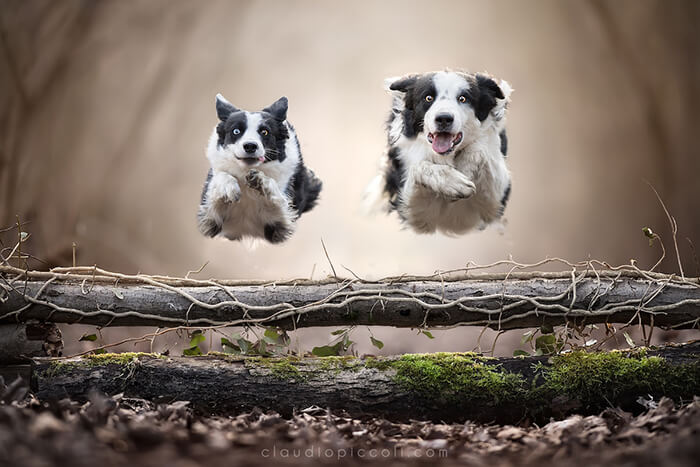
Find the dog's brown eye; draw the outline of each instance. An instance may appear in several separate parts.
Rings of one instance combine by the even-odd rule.
[[[262,130],[261,131],[261,135],[266,136],[269,134],[268,130],[264,129]]]
[[[465,96],[462,95],[461,97],[460,95],[458,99],[460,103],[466,103],[467,100]]]
[[[432,102],[434,98],[433,97],[432,95],[428,95],[425,97],[425,101],[428,102]]]

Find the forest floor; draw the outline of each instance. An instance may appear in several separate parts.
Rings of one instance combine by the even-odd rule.
[[[696,466],[700,455],[700,398],[678,408],[668,399],[645,402],[647,409],[637,416],[611,407],[597,416],[573,416],[541,426],[507,426],[476,424],[440,424],[427,422],[395,423],[378,418],[354,419],[315,408],[302,411],[287,419],[277,414],[254,411],[230,417],[208,416],[193,413],[186,402],[156,405],[144,400],[117,396],[108,398],[94,393],[87,403],[66,400],[44,404],[18,386],[0,386],[0,465],[25,466],[107,467],[129,465],[180,467],[241,465],[256,466],[303,464],[337,464],[426,465],[431,464],[481,466],[635,466]]]

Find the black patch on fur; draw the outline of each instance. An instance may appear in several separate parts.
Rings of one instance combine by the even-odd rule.
[[[216,129],[218,136],[218,146],[223,146],[235,143],[239,139],[240,139],[247,129],[247,117],[244,111],[238,111],[230,114],[225,121],[220,122],[217,126]],[[239,131],[237,134],[234,134],[235,129]]]
[[[503,99],[504,95],[501,89],[493,79],[483,75],[477,74],[475,86],[470,89],[470,100],[474,107],[476,117],[481,121],[484,121],[496,104],[496,99]]]
[[[258,129],[259,134],[265,150],[265,156],[266,162],[276,160],[280,162],[284,161],[286,157],[285,145],[289,137],[289,132],[283,120],[279,119],[267,111],[262,111],[263,118]],[[264,136],[263,131],[266,130],[268,134]]]
[[[283,96],[271,105],[262,110],[262,112],[271,114],[275,118],[280,121],[286,120],[286,116],[288,109],[288,99]]]
[[[508,145],[508,141],[505,128],[500,132],[499,136],[500,140],[500,150],[503,156],[506,157],[507,155]]]
[[[424,99],[430,94],[434,99],[436,95],[436,90],[433,81],[433,74],[427,74],[419,77],[411,77],[392,83],[389,89],[405,92],[406,94],[404,98],[405,107],[402,113],[404,122],[403,134],[409,138],[413,138],[423,130],[424,118],[425,114],[431,106],[434,101],[428,102]]]
[[[222,230],[223,226],[219,224],[214,220],[206,216],[206,209],[201,205],[197,215],[198,225],[199,229],[202,234],[208,237],[214,237],[219,234]]]
[[[231,104],[225,101],[221,100],[217,96],[216,103],[217,117],[223,122],[226,121],[231,114],[240,111],[240,110],[236,108]]]
[[[207,175],[202,192],[200,205],[204,205],[206,202],[206,196],[209,184],[213,176],[213,169],[210,168],[207,174]]]
[[[322,181],[316,177],[313,171],[307,168],[300,159],[296,167],[295,172],[287,188],[287,196],[292,200],[292,208],[297,211],[298,216],[312,209],[317,203],[322,187]]]
[[[385,175],[385,185],[384,189],[389,195],[390,209],[397,209],[399,194],[404,182],[405,172],[402,162],[399,157],[400,151],[398,147],[391,147],[388,152],[388,156],[391,164]]]
[[[409,88],[414,86],[419,77],[416,75],[410,75],[405,77],[398,79],[392,83],[389,88],[390,90],[394,91],[407,92]]]
[[[283,242],[291,235],[291,231],[287,229],[285,225],[280,222],[269,224],[264,225],[264,236],[267,241],[274,244]]]
[[[501,201],[500,216],[502,216],[503,215],[508,201],[511,193],[511,185],[510,181],[502,197]]]

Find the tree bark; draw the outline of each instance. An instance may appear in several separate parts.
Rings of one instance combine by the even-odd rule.
[[[34,392],[42,400],[66,398],[84,400],[93,389],[111,395],[119,393],[156,402],[190,401],[190,406],[201,412],[231,414],[257,407],[287,414],[313,406],[345,411],[353,416],[373,415],[396,420],[425,419],[460,422],[474,420],[485,422],[516,423],[525,419],[539,421],[573,412],[584,414],[596,413],[611,405],[634,411],[644,409],[636,400],[640,397],[657,399],[664,396],[686,401],[700,393],[700,343],[646,351],[591,354],[573,353],[552,358],[536,357],[489,359],[471,354],[433,354],[380,358],[327,357],[323,358],[249,358],[218,356],[190,357],[160,357],[149,354],[106,354],[58,361],[36,360],[32,379]]]
[[[535,273],[544,277],[516,279],[478,279],[451,281],[410,280],[376,283],[359,281],[349,284],[326,282],[276,285],[270,284],[189,286],[128,284],[108,285],[101,283],[49,282],[36,280],[18,281],[11,288],[3,284],[5,299],[0,301],[0,323],[23,322],[34,320],[61,323],[77,323],[101,326],[155,326],[159,327],[260,324],[288,329],[317,326],[375,325],[401,327],[479,325],[501,330],[535,327],[543,325],[645,322],[656,326],[682,329],[697,328],[700,321],[700,288],[696,283],[606,275],[575,278],[573,287],[571,278],[547,278],[546,273]]]
[[[63,348],[63,344],[60,329],[54,324],[45,324],[32,323],[28,324],[12,324],[0,325],[0,363],[9,363],[26,362],[29,357],[44,357],[48,356],[55,357],[60,356]]]

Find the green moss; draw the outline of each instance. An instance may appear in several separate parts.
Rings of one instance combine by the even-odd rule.
[[[525,374],[506,371],[493,359],[470,353],[445,353],[406,355],[393,359],[365,358],[365,366],[383,371],[396,370],[394,380],[408,390],[417,393],[423,400],[455,405],[455,409],[476,402],[490,405],[516,403],[532,414],[543,413],[551,409],[552,400],[564,398],[588,409],[601,409],[609,406],[610,400],[633,405],[639,396],[651,395],[657,399],[664,396],[678,400],[691,398],[700,392],[700,361],[672,366],[664,358],[647,356],[644,348],[631,353],[616,351],[595,353],[575,352],[553,357],[547,365],[539,364]]]
[[[676,365],[669,364],[663,357],[647,356],[644,349],[632,353],[620,351],[589,353],[579,351],[552,357],[550,366],[539,366],[537,370],[540,377],[544,379],[543,384],[533,390],[533,397],[550,399],[558,395],[564,395],[577,400],[585,407],[605,407],[607,401],[635,398],[641,395],[651,395],[656,398],[664,396],[676,399],[692,397],[700,391],[700,364],[697,360],[692,363]]]
[[[243,364],[250,369],[263,368],[270,372],[271,375],[280,380],[286,380],[303,381],[307,379],[307,376],[301,372],[295,364],[299,361],[298,357],[287,356],[289,357],[246,357]]]
[[[165,359],[166,357],[158,354],[154,354],[137,352],[127,352],[123,353],[114,353],[92,354],[83,356],[80,361],[70,360],[56,360],[51,362],[49,367],[46,371],[46,376],[51,377],[66,373],[76,369],[85,368],[90,368],[103,365],[114,364],[121,365],[126,367],[133,366],[141,357],[145,357]]]
[[[329,373],[336,375],[343,371],[355,371],[360,369],[364,366],[363,361],[353,356],[330,356],[326,357],[318,357],[318,370],[322,372]]]
[[[432,354],[424,354],[404,355],[395,360],[369,361],[367,366],[383,370],[390,368],[396,370],[395,381],[408,390],[416,392],[423,398],[458,404],[470,401],[490,401],[494,403],[504,402],[517,398],[524,388],[524,379],[521,375],[505,371],[497,364],[491,364],[492,359],[479,356],[473,353],[436,353]]]
[[[138,352],[125,352],[123,353],[114,353],[92,354],[87,355],[83,358],[87,361],[89,366],[113,364],[125,365],[133,363],[142,357],[165,359],[167,357],[157,354]]]

